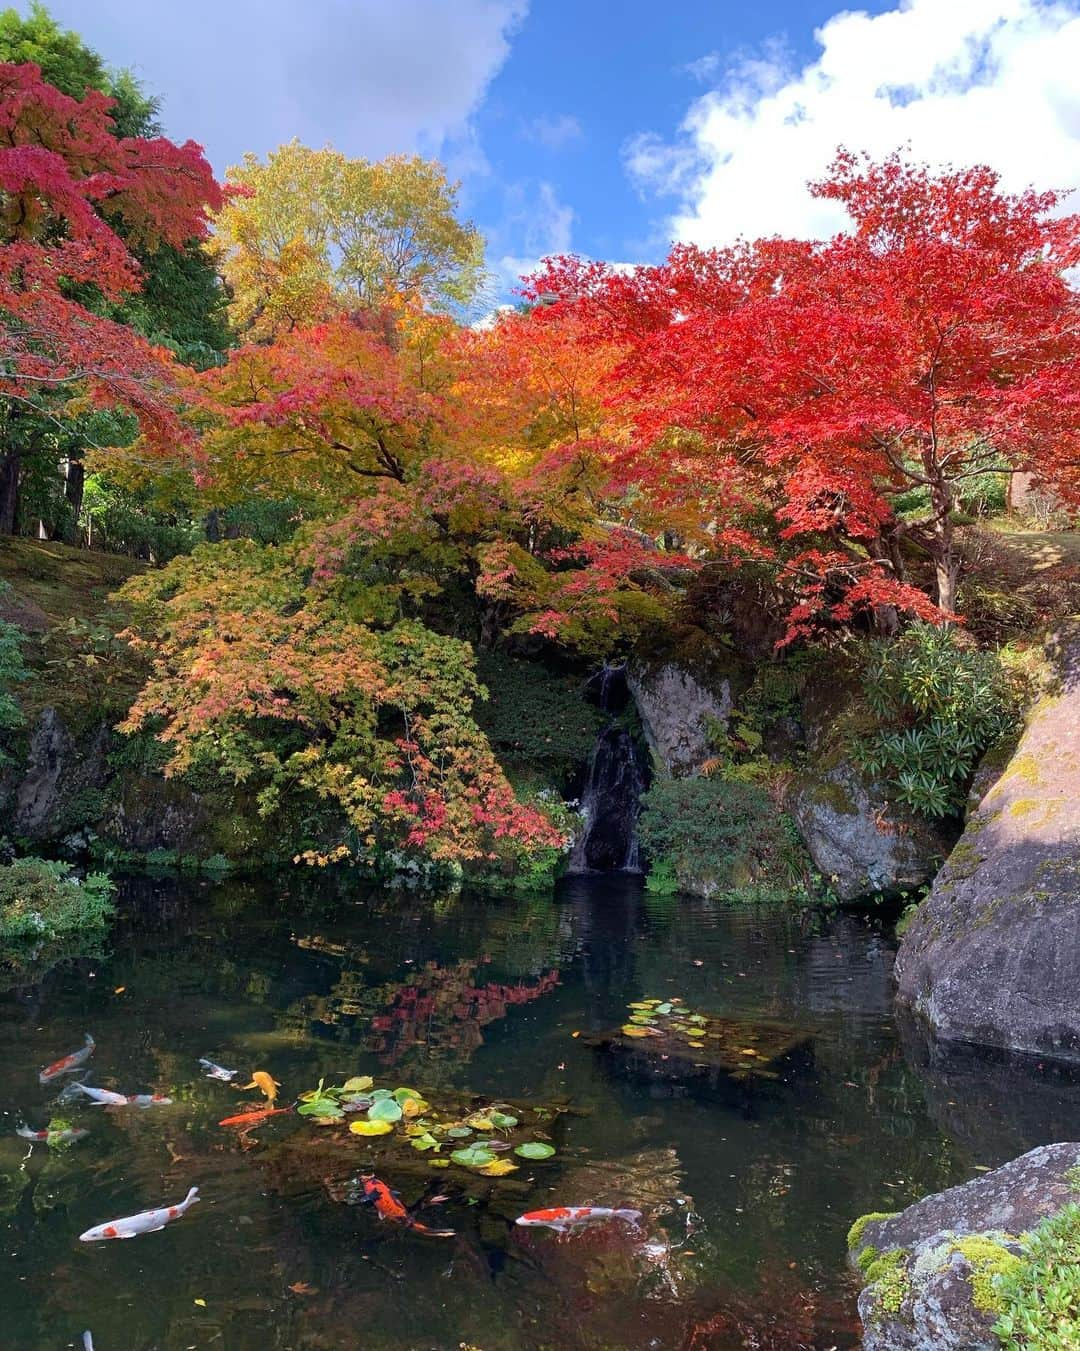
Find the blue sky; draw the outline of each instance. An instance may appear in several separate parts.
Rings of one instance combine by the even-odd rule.
[[[1080,186],[1080,0],[867,0],[846,7],[834,0],[527,0],[189,0],[183,5],[126,0],[52,0],[51,10],[116,65],[129,65],[162,100],[168,134],[201,140],[219,173],[248,149],[262,155],[290,136],[364,157],[414,151],[442,156],[462,182],[464,206],[489,238],[489,257],[505,297],[517,272],[549,252],[573,251],[622,262],[661,258],[673,238],[720,244],[741,234],[822,235],[843,226],[833,210],[809,199],[804,182],[822,171],[839,142],[880,154],[907,143],[921,159],[992,162],[1010,186]]]

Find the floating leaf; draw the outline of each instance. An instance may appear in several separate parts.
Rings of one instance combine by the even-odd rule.
[[[647,1010],[651,1008],[653,1004],[653,1001],[638,1001],[627,1004],[627,1007],[634,1010]]]
[[[393,1092],[391,1096],[402,1106],[407,1099],[414,1099],[419,1101],[423,1101],[422,1096],[419,1092],[413,1089],[405,1087],[398,1087]]]
[[[351,1133],[362,1136],[379,1136],[392,1132],[393,1126],[389,1121],[381,1120],[358,1120],[352,1122],[349,1128]]]
[[[630,1024],[626,1024],[620,1029],[625,1036],[633,1038],[643,1038],[649,1035],[648,1031],[644,1028]]]
[[[391,1098],[373,1102],[367,1113],[369,1120],[379,1122],[394,1123],[402,1119],[402,1108]]]
[[[631,1016],[629,1021],[633,1024],[640,1025],[654,1025],[654,1019],[652,1015],[648,1014],[636,1014]]]
[[[704,1015],[698,1014],[689,1015],[689,1021],[701,1024],[705,1023],[707,1020]]]
[[[442,1159],[434,1159],[430,1160],[431,1166],[438,1168],[448,1168],[450,1165],[450,1159],[440,1158]]]
[[[297,1108],[298,1114],[320,1118],[341,1118],[344,1114],[343,1108],[333,1098],[319,1097],[305,1101]]]
[[[373,1078],[369,1075],[362,1075],[349,1078],[342,1087],[342,1091],[348,1093],[362,1093],[372,1088],[374,1084]]]
[[[391,1099],[393,1095],[390,1090],[383,1088],[374,1090],[370,1094],[372,1101],[375,1102]]]
[[[468,1118],[468,1123],[474,1130],[481,1131],[490,1131],[494,1129],[494,1122],[491,1117],[483,1115],[473,1115]]]
[[[415,1138],[410,1141],[412,1148],[422,1152],[433,1149],[437,1151],[441,1148],[440,1142],[429,1132],[425,1133]]]
[[[464,1166],[478,1168],[483,1167],[496,1161],[496,1155],[482,1144],[475,1144],[454,1151],[451,1157],[453,1161]]]
[[[489,1164],[483,1166],[479,1170],[483,1175],[497,1177],[506,1175],[514,1171],[518,1171],[518,1165],[513,1164],[509,1159],[495,1159]]]
[[[499,1129],[511,1129],[519,1124],[519,1118],[510,1114],[504,1113],[500,1111],[493,1111],[490,1115],[490,1119],[494,1126]]]
[[[461,1125],[450,1127],[446,1132],[449,1137],[457,1139],[462,1139],[470,1136],[474,1133],[470,1127]]]
[[[693,1049],[702,1049],[706,1046],[704,1042],[696,1041],[692,1041],[688,1043],[689,1047]]]
[[[401,1105],[403,1116],[407,1119],[413,1119],[419,1117],[430,1108],[430,1104],[420,1098],[405,1098]]]
[[[673,1008],[673,1004],[669,1002],[665,1002],[657,1005],[655,1010],[657,1013],[666,1015],[671,1013]]]
[[[529,1141],[517,1146],[514,1151],[518,1155],[529,1160],[543,1160],[551,1157],[557,1152],[553,1146],[544,1142],[536,1141]]]

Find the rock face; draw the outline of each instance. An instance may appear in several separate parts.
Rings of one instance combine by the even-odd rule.
[[[1042,1146],[974,1181],[928,1197],[893,1216],[868,1216],[856,1222],[849,1237],[850,1261],[868,1281],[858,1300],[864,1328],[863,1351],[993,1351],[1001,1345],[992,1329],[998,1315],[991,1277],[1011,1265],[1022,1250],[1018,1238],[1077,1199],[1073,1178],[1080,1161],[1080,1142]]]
[[[106,776],[105,757],[109,739],[108,729],[103,726],[93,733],[85,745],[78,747],[54,708],[46,708],[31,736],[27,759],[27,769],[14,794],[13,824],[17,832],[32,839],[50,838],[58,821],[63,829],[63,805],[98,792]]]
[[[733,706],[730,683],[726,678],[718,682],[714,688],[706,688],[686,669],[671,663],[651,669],[637,669],[628,674],[629,688],[639,711],[648,745],[666,772],[676,777],[694,772],[710,755],[708,725],[711,720],[726,723]]]
[[[938,828],[895,807],[881,787],[872,782],[848,761],[823,770],[813,768],[799,777],[789,800],[789,807],[815,865],[843,901],[878,892],[890,892],[918,886],[929,880],[948,851],[948,841]]]
[[[1063,649],[1061,690],[1037,706],[1008,768],[988,792],[904,935],[896,965],[898,996],[941,1037],[1080,1061],[1080,807],[1080,637],[1074,635]]]

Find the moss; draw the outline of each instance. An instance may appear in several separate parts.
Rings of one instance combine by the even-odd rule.
[[[828,808],[838,815],[858,815],[858,807],[849,791],[834,780],[823,777],[810,783],[807,796],[815,805]]]
[[[1038,799],[1030,798],[1018,798],[1008,808],[1009,814],[1014,817],[1021,817],[1039,809],[1043,804]]]
[[[860,1242],[867,1225],[873,1222],[883,1221],[894,1218],[899,1212],[870,1212],[857,1218],[851,1226],[848,1232],[847,1239],[848,1250],[851,1251],[860,1246]]]
[[[1064,1176],[1067,1183],[1072,1191],[1080,1193],[1080,1163],[1066,1171]]]
[[[865,1274],[877,1259],[879,1255],[879,1251],[872,1245],[865,1245],[855,1258],[856,1264],[861,1271]]]
[[[1001,1235],[998,1239],[986,1233],[965,1236],[956,1240],[948,1251],[961,1253],[971,1269],[969,1280],[974,1305],[980,1312],[997,1315],[1003,1311],[1004,1304],[994,1278],[1016,1272],[1021,1267],[1021,1259],[1004,1245],[1017,1240],[1011,1235]]]
[[[1007,771],[1002,782],[1006,781],[1017,780],[1030,785],[1037,785],[1041,782],[1038,763],[1035,756],[1029,753],[1024,753],[1014,757],[1010,763]]]
[[[949,857],[948,864],[949,871],[954,877],[965,878],[972,876],[984,862],[984,857],[967,838],[962,838],[956,845]]]
[[[901,1312],[904,1302],[911,1289],[911,1281],[907,1270],[908,1252],[905,1248],[897,1248],[881,1255],[867,1267],[865,1274],[868,1284],[872,1285],[878,1311],[894,1317]]]

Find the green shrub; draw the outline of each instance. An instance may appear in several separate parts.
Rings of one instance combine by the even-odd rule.
[[[539,664],[490,653],[478,654],[476,673],[488,692],[488,699],[475,707],[474,715],[500,761],[508,767],[523,765],[541,769],[551,778],[564,779],[578,766],[588,760],[605,716],[584,698],[583,681],[578,677],[555,674]]]
[[[20,630],[10,623],[0,620],[0,766],[10,760],[10,755],[4,747],[12,732],[22,725],[23,716],[10,687],[24,678],[26,674],[23,662]],[[0,581],[0,600],[9,587],[5,582]]]
[[[922,623],[914,625],[896,640],[871,642],[863,673],[864,693],[880,726],[854,747],[855,757],[864,768],[892,784],[900,801],[925,817],[938,818],[960,813],[977,763],[985,750],[1016,726],[1019,697],[993,653],[960,646],[954,630]]]
[[[0,867],[0,943],[7,945],[50,942],[69,935],[103,928],[113,911],[112,898],[113,885],[107,875],[94,873],[81,880],[72,875],[71,864],[26,857]]]
[[[993,1278],[997,1300],[1003,1310],[994,1328],[1006,1351],[1075,1351],[1080,1345],[1080,1206],[1070,1205],[1020,1239],[1023,1253],[1017,1266]]]
[[[761,888],[798,887],[806,876],[806,861],[794,826],[765,790],[755,784],[718,778],[697,777],[680,779],[658,778],[643,797],[639,827],[641,844],[658,878],[651,885],[659,891],[670,884],[671,877],[707,879],[717,893],[741,892],[749,896]]]

